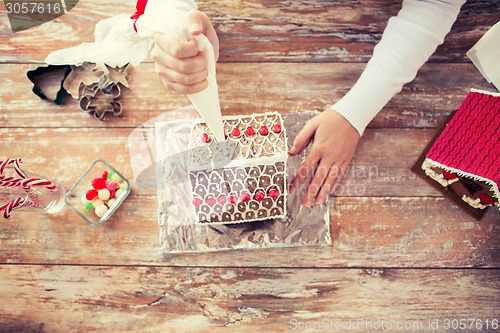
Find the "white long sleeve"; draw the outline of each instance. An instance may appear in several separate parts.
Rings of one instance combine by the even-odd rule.
[[[347,94],[331,107],[346,118],[358,131],[361,136],[368,124],[395,94],[399,93],[404,85],[414,79],[420,68],[443,42],[446,35],[450,30],[457,17],[461,7],[467,0],[405,0],[402,7],[397,16],[390,18],[379,43],[375,46],[373,54],[365,69],[355,84]]]

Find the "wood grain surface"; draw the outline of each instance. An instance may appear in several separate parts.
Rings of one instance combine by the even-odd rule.
[[[468,319],[466,332],[498,332],[500,316],[500,211],[492,209],[478,222],[409,170],[446,119],[458,108],[470,88],[494,91],[464,54],[500,17],[500,3],[496,0],[468,0],[449,35],[412,82],[406,85],[370,124],[361,141],[336,196],[329,198],[332,246],[174,254],[161,254],[159,249],[156,190],[136,183],[131,135],[136,128],[145,128],[158,117],[174,120],[192,116],[187,97],[171,93],[163,87],[150,61],[132,68],[129,77],[130,88],[122,91],[123,116],[101,122],[79,110],[76,101],[68,97],[60,106],[34,96],[26,72],[37,68],[51,51],[92,41],[95,23],[116,14],[134,12],[135,1],[81,0],[73,10],[52,22],[13,35],[2,1],[0,10],[0,158],[23,157],[26,169],[57,180],[68,189],[95,158],[104,158],[132,181],[132,192],[114,216],[96,229],[88,226],[68,208],[54,216],[17,211],[9,221],[0,221],[0,332],[216,332],[353,331],[434,332],[453,331],[452,320]],[[219,34],[222,49],[217,69],[222,112],[226,115],[273,111],[283,113],[324,110],[344,95],[360,76],[390,16],[397,14],[401,0],[320,1],[223,0],[197,2],[211,18]]]
[[[218,79],[222,113],[228,115],[275,111],[282,113],[299,112],[316,109],[321,111],[329,107],[346,93],[363,70],[364,64],[257,63],[231,64],[224,63],[218,65]],[[124,88],[120,100],[123,106],[123,118],[112,118],[106,122],[100,122],[79,110],[77,101],[68,96],[63,105],[58,105],[42,100],[31,92],[33,85],[23,73],[38,68],[39,64],[11,64],[0,68],[0,102],[8,113],[0,114],[3,127],[81,127],[92,128],[127,127],[134,128],[157,116],[189,105],[188,97],[166,91],[154,70],[154,64],[142,64],[131,69],[129,79],[130,89]],[[471,63],[459,64],[454,63],[444,67],[439,64],[427,64],[421,70],[416,80],[406,86],[402,92],[396,96],[372,122],[368,127],[387,128],[438,128],[458,107],[471,87],[478,89],[492,90],[493,86],[487,83]],[[20,88],[15,90],[10,89],[14,84]]]
[[[320,1],[283,1],[265,0],[245,1],[225,0],[198,1],[200,9],[205,11],[211,18],[220,35],[221,45],[221,62],[366,62],[371,55],[374,46],[379,40],[389,17],[396,14],[401,7],[401,0]],[[12,39],[9,21],[3,15],[0,24],[0,44],[2,48],[1,60],[7,62],[41,62],[51,51],[93,41],[93,32],[95,24],[99,21],[117,14],[135,12],[135,1],[98,0],[80,0],[77,6],[68,13],[52,22],[17,34]],[[486,30],[498,21],[498,13],[500,6],[497,0],[472,0],[465,4],[453,30],[448,37],[446,44],[437,51],[431,60],[442,62],[463,62],[467,61],[464,51],[473,46]]]
[[[273,332],[296,331],[370,331],[377,327],[393,328],[385,331],[445,331],[447,320],[462,318],[482,320],[483,330],[493,332],[491,314],[498,314],[498,301],[496,296],[500,283],[496,272],[489,270],[449,270],[345,269],[320,270],[316,269],[244,268],[129,267],[29,266],[19,267],[5,266],[0,271],[2,282],[0,292],[11,300],[9,306],[3,310],[4,328],[13,331],[45,332],[60,331],[61,326],[67,331],[101,331],[102,327],[111,327],[118,332],[247,332],[264,331]],[[431,330],[437,320],[439,330]],[[490,329],[486,329],[486,320],[489,320]],[[337,325],[345,325],[343,329],[336,329]]]

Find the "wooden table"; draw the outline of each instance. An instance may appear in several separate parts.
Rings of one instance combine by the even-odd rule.
[[[351,166],[352,170],[343,181],[344,192],[330,200],[332,246],[190,254],[163,255],[159,253],[156,199],[156,191],[139,188],[134,181],[127,144],[131,130],[156,116],[190,104],[186,97],[165,91],[149,62],[133,68],[129,78],[131,88],[123,93],[124,117],[101,122],[79,111],[76,102],[68,98],[62,107],[41,100],[33,94],[25,72],[40,66],[46,55],[54,50],[92,41],[95,22],[115,14],[133,12],[134,1],[82,0],[72,11],[52,22],[13,35],[2,4],[0,20],[0,130],[1,158],[22,157],[28,170],[61,180],[70,186],[97,156],[106,159],[132,181],[132,193],[113,218],[95,229],[85,224],[69,209],[54,217],[30,213],[15,213],[10,221],[0,221],[0,332],[197,332],[362,331],[392,327],[392,331],[443,331],[452,319],[466,319],[467,331],[477,331],[481,323],[484,331],[494,331],[496,320],[500,320],[500,243],[500,213],[492,208],[480,222],[473,219],[409,170],[444,120],[459,106],[470,88],[493,90],[464,54],[500,17],[500,3],[495,0],[479,0],[466,3],[451,33],[416,78],[375,117],[359,145]],[[364,67],[390,16],[397,14],[400,0],[322,1],[199,1],[199,5],[212,18],[221,39],[221,55],[217,72],[224,115],[271,111],[286,113],[313,109],[324,110],[349,90]]]

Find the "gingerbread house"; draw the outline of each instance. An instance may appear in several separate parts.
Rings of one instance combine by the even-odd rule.
[[[500,94],[491,93],[477,90],[471,90],[459,108],[428,151],[421,166],[426,175],[455,194],[474,209],[481,210],[494,206],[499,206],[500,196]]]
[[[286,201],[287,195],[286,180],[287,138],[281,115],[277,113],[266,113],[247,116],[223,117],[223,123],[226,140],[222,142],[216,141],[205,123],[195,123],[190,134],[189,149],[190,154],[188,168],[192,192],[192,206],[198,223],[237,223],[257,221],[284,217],[286,213]]]

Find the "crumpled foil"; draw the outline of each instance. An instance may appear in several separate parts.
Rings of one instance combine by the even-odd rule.
[[[307,208],[301,205],[305,190],[300,191],[297,195],[288,194],[287,209],[287,217],[280,219],[271,219],[262,221],[232,224],[198,224],[195,220],[195,212],[192,206],[192,192],[187,169],[190,131],[194,123],[192,119],[179,121],[161,122],[155,123],[155,135],[157,164],[159,241],[162,253],[197,252],[218,251],[223,250],[289,247],[311,245],[331,245],[329,213],[328,204]],[[287,132],[289,148],[307,120],[317,114],[316,111],[282,115]],[[303,151],[300,155],[287,157],[287,181],[291,181],[307,152]]]

